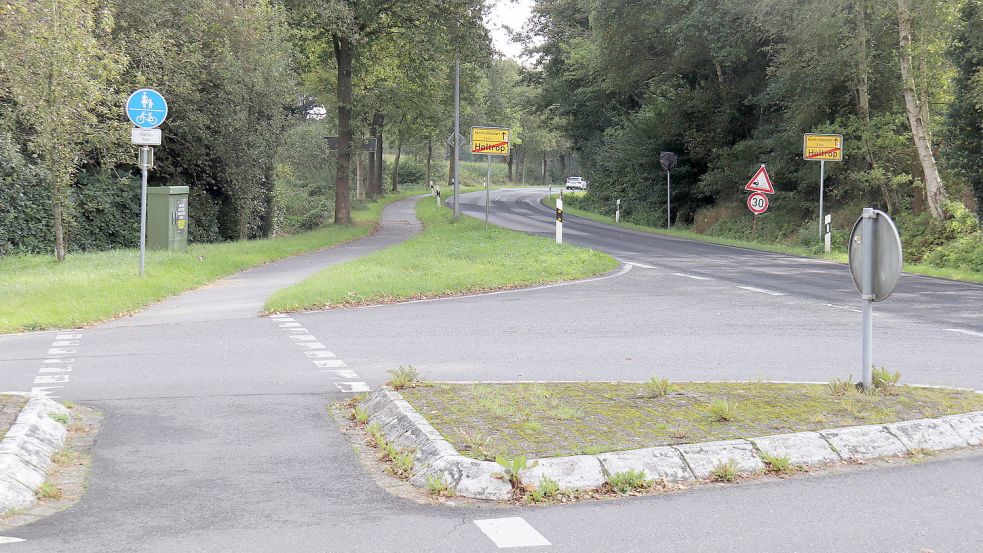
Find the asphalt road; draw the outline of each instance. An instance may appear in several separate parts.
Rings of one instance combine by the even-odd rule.
[[[983,535],[983,452],[941,456],[919,464],[868,467],[777,481],[697,489],[670,495],[542,508],[433,507],[390,496],[367,475],[326,410],[354,379],[376,388],[395,365],[414,364],[432,379],[644,379],[658,375],[672,379],[755,378],[822,380],[857,372],[860,321],[849,277],[840,265],[626,232],[568,217],[566,241],[596,247],[638,264],[625,273],[589,282],[499,294],[295,315],[289,323],[253,316],[265,295],[313,270],[398,242],[415,232],[407,202],[387,208],[382,234],[308,257],[270,265],[158,305],[139,316],[79,331],[70,379],[53,393],[100,409],[106,417],[97,441],[88,492],[78,505],[42,521],[2,533],[28,541],[0,546],[11,551],[153,552],[494,551],[499,549],[472,522],[479,519],[521,516],[559,551],[856,552],[978,551]],[[982,387],[983,337],[949,329],[980,331],[981,287],[906,276],[897,295],[877,306],[875,362],[903,372],[905,381]],[[58,332],[0,336],[0,389],[28,390]],[[504,190],[494,193],[494,222],[552,236],[551,212],[536,205],[536,192]],[[298,343],[299,336],[311,336],[346,365],[318,366]],[[461,205],[483,213],[482,195]]]

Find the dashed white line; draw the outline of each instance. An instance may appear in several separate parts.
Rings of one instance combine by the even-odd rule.
[[[970,336],[979,337],[983,338],[983,332],[972,331],[965,329],[960,329],[948,328],[947,331],[965,334]]]
[[[330,359],[328,360],[314,360],[314,365],[320,368],[339,368],[347,366],[345,362],[341,360],[337,359]]]
[[[369,386],[364,382],[341,382],[335,383],[336,387],[341,391],[347,393],[355,393],[366,392],[371,390]]]
[[[473,520],[479,529],[500,548],[543,546],[552,545],[549,541],[525,520],[520,517],[508,517],[504,518]]]
[[[0,544],[5,544],[18,543],[26,541],[25,539],[13,537],[4,536],[0,536]]]
[[[34,384],[50,384],[65,383],[69,381],[69,375],[38,375],[34,380]]]
[[[334,353],[327,351],[307,351],[309,352],[304,352],[307,357],[313,358],[335,357]]]
[[[312,335],[289,335],[290,339],[297,341],[315,341],[318,339]]]
[[[704,281],[713,280],[712,278],[689,274],[672,272],[670,274],[681,277]]]
[[[648,269],[655,269],[656,267],[649,265],[641,263],[635,262],[626,262],[626,264],[631,266]]]
[[[351,370],[347,370],[343,369],[344,370],[336,370],[330,371],[337,377],[343,379],[352,380],[358,378],[358,376],[355,372]]]
[[[748,286],[736,286],[736,288],[761,293],[768,295],[775,296],[783,296],[786,294]]]
[[[313,350],[320,349],[324,349],[327,347],[323,344],[318,342],[301,342],[294,344],[300,347]]]

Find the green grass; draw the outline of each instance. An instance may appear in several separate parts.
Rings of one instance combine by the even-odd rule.
[[[437,383],[400,392],[435,428],[463,454],[476,458],[528,456],[538,458],[743,438],[865,424],[875,424],[983,410],[983,395],[964,390],[898,386],[890,393],[833,395],[827,385],[752,383],[696,383],[674,382],[667,396],[653,397],[646,383],[583,382],[577,383],[459,384]],[[709,408],[724,401],[737,414],[724,421]],[[464,437],[481,435],[481,447],[473,447]],[[561,407],[577,416],[558,416]]]
[[[251,267],[297,254],[331,246],[367,235],[376,225],[384,205],[407,194],[391,196],[352,214],[355,224],[349,227],[328,226],[311,232],[275,239],[192,245],[186,253],[147,251],[146,278],[138,277],[139,253],[134,249],[72,254],[61,264],[50,256],[32,255],[0,257],[0,333],[57,328],[78,327],[135,311],[149,304]]]
[[[340,306],[382,303],[404,300],[448,296],[579,279],[606,272],[617,267],[617,261],[603,253],[566,245],[558,245],[552,240],[491,226],[486,229],[481,221],[466,217],[453,224],[451,210],[437,208],[434,202],[423,200],[417,204],[417,214],[426,229],[415,238],[346,264],[329,268],[294,286],[273,294],[267,305],[267,311],[279,312]]]
[[[709,243],[775,253],[793,255],[818,259],[824,259],[842,263],[848,263],[848,254],[835,251],[829,254],[817,254],[805,248],[788,245],[735,239],[710,235],[679,229],[670,230],[624,222],[615,223],[613,217],[565,205],[564,213],[595,221],[638,231]],[[907,273],[973,283],[983,283],[983,273],[960,269],[942,268],[924,264],[905,263],[903,269]],[[555,208],[555,199],[558,195],[554,193],[552,199],[544,197],[541,202],[546,207]]]

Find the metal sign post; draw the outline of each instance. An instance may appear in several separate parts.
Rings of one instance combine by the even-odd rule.
[[[872,316],[873,302],[882,301],[892,294],[900,278],[902,263],[901,242],[894,223],[886,213],[870,208],[864,208],[863,213],[854,226],[849,243],[849,262],[852,278],[861,296],[863,307],[862,354],[862,387],[868,392],[872,387]]]
[[[492,168],[491,161],[491,155],[486,156],[487,160],[487,173],[486,182],[485,215],[484,226],[487,230],[489,215],[490,193],[491,170]]]
[[[819,206],[819,226],[820,240],[823,240],[824,218],[824,191],[825,161],[843,161],[843,136],[838,134],[820,134],[806,133],[803,138],[803,158],[807,160],[820,161]]]
[[[460,59],[458,58],[455,65],[454,106],[454,128],[453,175],[452,179],[453,183],[453,196],[454,200],[453,213],[453,221],[457,221],[460,217],[459,198],[459,181],[460,115]]]
[[[131,129],[131,143],[140,146],[138,162],[141,169],[141,206],[139,272],[140,276],[145,276],[145,262],[146,240],[148,171],[153,165],[153,150],[152,146],[161,144],[161,132],[157,127],[163,123],[168,113],[168,104],[162,95],[153,89],[139,89],[131,94],[127,100],[125,110],[129,119],[137,128]]]
[[[557,198],[556,203],[556,228],[555,232],[557,244],[562,244],[563,211],[563,202],[562,198]]]
[[[139,163],[142,173],[141,198],[140,242],[139,276],[145,276],[146,229],[147,217],[146,218],[147,204],[148,172],[152,166],[153,160],[153,149],[148,146],[142,146],[139,150]]]

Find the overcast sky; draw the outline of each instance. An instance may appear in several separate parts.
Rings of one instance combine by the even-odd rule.
[[[493,0],[490,17],[488,22],[495,47],[509,57],[518,59],[521,51],[521,46],[511,41],[503,27],[507,26],[519,31],[529,18],[533,0]]]

